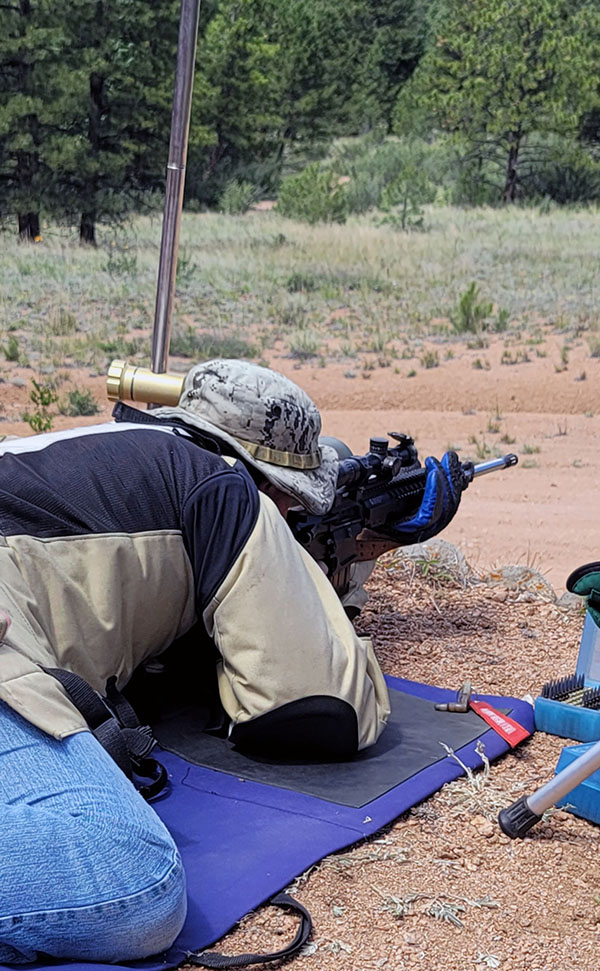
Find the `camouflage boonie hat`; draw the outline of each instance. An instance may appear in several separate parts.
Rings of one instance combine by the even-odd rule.
[[[227,442],[245,462],[256,468],[272,483],[286,493],[292,495],[311,513],[321,515],[328,511],[334,500],[338,469],[338,455],[332,447],[319,444],[321,421],[319,411],[308,395],[292,381],[276,371],[246,362],[232,359],[216,359],[192,367],[186,376],[178,409],[162,408],[154,412],[157,416],[172,417],[176,414],[187,422]]]

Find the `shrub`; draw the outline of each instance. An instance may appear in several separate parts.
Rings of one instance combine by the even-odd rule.
[[[48,328],[51,333],[56,336],[64,336],[72,334],[77,330],[77,321],[75,316],[72,312],[61,307],[55,308],[51,311],[48,323]]]
[[[91,391],[75,389],[69,392],[65,400],[61,402],[59,409],[61,414],[68,415],[69,417],[90,416],[97,414],[100,410],[98,404]]]
[[[286,281],[286,288],[290,293],[301,292],[312,292],[316,290],[318,286],[318,279],[316,275],[309,271],[295,271]]]
[[[493,329],[498,332],[503,332],[507,329],[509,322],[510,317],[509,312],[506,308],[499,308],[494,323]]]
[[[198,272],[198,266],[193,260],[190,254],[184,250],[180,248],[178,255],[176,271],[176,285],[179,287],[185,287],[193,281]]]
[[[600,160],[582,145],[570,139],[555,135],[535,134],[529,140],[524,153],[523,170],[521,177],[521,197],[526,200],[542,200],[545,205],[550,201],[560,204],[593,202],[600,198]]]
[[[479,301],[480,290],[474,280],[467,289],[460,297],[458,303],[450,314],[450,320],[455,330],[459,333],[471,332],[477,334],[484,326],[485,322],[493,312],[493,304],[489,301]]]
[[[446,141],[439,140],[431,142],[418,137],[386,137],[378,130],[360,138],[340,140],[334,144],[329,161],[334,171],[349,178],[346,190],[348,212],[361,213],[373,208],[384,208],[389,211],[400,204],[407,195],[414,215],[420,216],[415,210],[426,202],[431,202],[441,194],[447,195],[448,187],[455,178]],[[407,228],[406,224],[398,228]]]
[[[595,358],[600,358],[600,337],[595,335],[588,337],[588,342],[590,357]]]
[[[18,339],[14,335],[10,335],[6,345],[3,345],[2,350],[7,361],[18,362],[20,357],[20,352]]]
[[[128,245],[113,240],[107,250],[108,257],[105,265],[105,269],[108,274],[113,277],[124,276],[122,277],[135,276],[137,272],[137,254],[135,251],[131,252]]]
[[[420,359],[420,363],[425,369],[429,369],[434,368],[439,366],[439,355],[437,351],[433,350],[426,350],[422,355]]]
[[[245,213],[257,200],[260,191],[251,183],[243,179],[233,178],[226,183],[225,187],[218,200],[217,207],[220,212],[231,215],[240,215]]]
[[[36,380],[31,378],[33,387],[29,396],[34,408],[33,412],[23,412],[22,419],[27,422],[35,433],[50,431],[53,424],[53,416],[48,409],[57,401],[57,394],[51,386],[43,384],[39,384]]]
[[[137,337],[129,340],[120,335],[115,338],[97,341],[99,349],[112,358],[127,359],[133,357],[138,353],[143,350],[143,341]]]
[[[346,186],[346,195],[348,211],[354,213],[363,213],[370,209],[379,207],[383,191],[396,178],[401,167],[404,148],[400,139],[384,138],[378,133],[374,132],[360,138],[342,140],[334,144],[331,155],[331,165],[340,175],[348,177],[349,181]]]
[[[320,343],[318,335],[314,331],[302,329],[290,334],[289,343],[289,350],[290,356],[299,360],[308,360],[318,356],[320,349]]]
[[[197,332],[193,327],[189,327],[185,332],[174,333],[171,342],[170,351],[171,355],[200,360],[208,360],[219,357],[228,358],[251,358],[256,357],[257,349],[245,340],[236,336],[224,336],[202,332]]]
[[[322,222],[333,222],[342,223],[346,221],[347,209],[345,187],[339,184],[338,178],[330,168],[322,168],[319,163],[313,163],[297,175],[287,178],[282,182],[278,197],[277,210],[284,216],[311,224]]]

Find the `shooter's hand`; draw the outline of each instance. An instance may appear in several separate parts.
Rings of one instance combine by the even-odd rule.
[[[385,532],[396,539],[398,545],[407,545],[422,542],[436,535],[447,526],[454,516],[459,506],[462,492],[466,484],[460,461],[454,450],[444,454],[441,462],[432,456],[425,459],[425,466],[427,477],[423,499],[417,512],[411,517],[387,526]]]

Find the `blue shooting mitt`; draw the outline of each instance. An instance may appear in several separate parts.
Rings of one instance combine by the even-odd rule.
[[[427,475],[423,498],[418,510],[412,516],[387,526],[386,533],[398,541],[399,545],[408,545],[422,542],[436,535],[449,524],[459,507],[462,494],[467,484],[458,455],[453,451],[448,451],[443,456],[441,461],[431,456],[424,461]]]

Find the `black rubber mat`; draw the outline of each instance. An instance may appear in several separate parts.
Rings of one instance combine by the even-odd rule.
[[[234,775],[239,778],[282,787],[354,808],[362,806],[415,775],[424,768],[446,757],[442,742],[456,751],[488,730],[487,724],[472,711],[463,714],[436,711],[433,702],[400,691],[390,690],[391,716],[387,727],[377,744],[346,763],[283,763],[249,757],[237,751],[227,739],[219,738],[203,732],[198,713],[191,709],[172,714],[154,726],[154,733],[162,747],[193,763]]]

